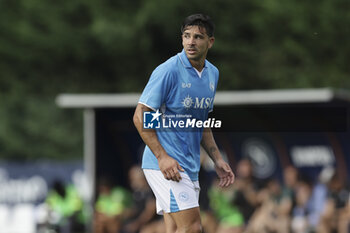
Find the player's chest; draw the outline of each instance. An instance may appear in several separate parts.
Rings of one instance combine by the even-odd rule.
[[[215,77],[211,77],[207,73],[203,73],[201,78],[193,75],[189,76],[183,76],[178,78],[175,86],[172,100],[177,100],[172,103],[180,108],[191,109],[209,109],[212,105],[214,99],[215,91]]]

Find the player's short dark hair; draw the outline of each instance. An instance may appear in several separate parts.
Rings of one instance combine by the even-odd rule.
[[[202,14],[195,14],[188,16],[184,21],[181,28],[181,30],[182,34],[186,29],[189,26],[194,26],[194,25],[205,28],[206,30],[207,35],[210,37],[214,36],[215,25],[209,16]]]

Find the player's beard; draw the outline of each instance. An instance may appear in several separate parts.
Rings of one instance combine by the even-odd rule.
[[[200,53],[197,48],[193,47],[190,47],[186,49],[186,52],[187,56],[190,60],[194,60],[196,61],[200,60],[201,55],[200,54]]]
[[[200,51],[200,50],[196,48],[191,48],[191,47],[186,49],[186,54],[189,60],[198,61],[202,61],[200,60],[205,59],[206,52],[204,51]],[[191,53],[187,50],[189,49],[193,49],[194,53]]]

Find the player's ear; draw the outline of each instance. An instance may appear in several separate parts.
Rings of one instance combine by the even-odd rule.
[[[208,44],[209,42],[208,48],[211,48],[213,45],[215,41],[215,37],[211,36],[213,37],[209,37],[209,41]]]

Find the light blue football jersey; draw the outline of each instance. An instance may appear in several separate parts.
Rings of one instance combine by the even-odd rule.
[[[219,74],[218,69],[208,61],[206,59],[204,68],[201,77],[200,77],[189,61],[184,50],[172,57],[155,69],[152,74],[140,98],[139,103],[144,104],[155,111],[160,110],[164,116],[173,116],[178,114],[185,115],[190,115],[194,118],[201,120],[207,120],[209,112],[213,110],[213,105]],[[189,176],[194,181],[198,180],[198,175],[200,167],[200,144],[201,143],[203,128],[186,129],[175,127],[167,130],[156,130],[157,136],[160,143],[168,154],[176,160]],[[142,165],[142,169],[155,169],[159,171],[158,160],[147,145],[143,154]]]

